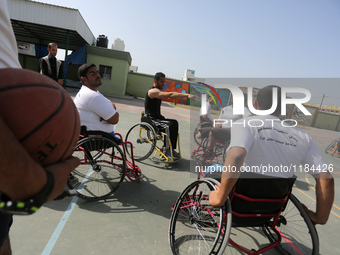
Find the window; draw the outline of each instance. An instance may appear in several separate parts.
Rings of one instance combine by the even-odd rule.
[[[110,66],[99,65],[99,72],[102,78],[102,79],[106,79],[111,80],[112,67]]]

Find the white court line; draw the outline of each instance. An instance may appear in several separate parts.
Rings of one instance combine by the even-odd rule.
[[[44,255],[49,255],[53,249],[60,235],[76,204],[79,198],[80,197],[74,197],[71,201],[63,216],[60,221],[55,230],[44,249],[41,254]],[[78,189],[80,193],[84,188],[85,184],[92,173],[92,168],[90,168],[87,174],[80,185]]]

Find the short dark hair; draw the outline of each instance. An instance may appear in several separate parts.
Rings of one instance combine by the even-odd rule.
[[[78,70],[78,75],[80,80],[81,77],[86,77],[89,69],[92,67],[96,67],[97,66],[93,63],[89,64],[86,63],[86,64],[81,65]]]
[[[48,44],[48,46],[49,50],[52,46],[52,45],[56,45],[54,46],[58,47],[56,43],[52,42]]]
[[[161,77],[165,77],[165,74],[161,72],[157,72],[154,77],[154,80],[158,80],[156,81],[160,80]]]
[[[281,113],[281,87],[280,87],[276,85],[270,85],[260,89],[260,90],[257,95],[258,107],[259,105],[260,110],[268,110],[272,107],[273,101],[273,88],[277,88],[277,105],[276,110],[271,114],[274,115],[279,116]]]

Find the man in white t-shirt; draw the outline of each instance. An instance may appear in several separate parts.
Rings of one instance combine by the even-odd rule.
[[[116,110],[115,104],[105,97],[98,91],[98,87],[102,84],[100,75],[95,64],[84,64],[78,68],[78,73],[79,77],[83,83],[82,87],[74,98],[74,102],[78,110],[80,118],[81,125],[86,127],[88,131],[95,130],[102,131],[110,134],[114,136],[114,125],[118,123],[119,119],[119,114]]]
[[[280,107],[281,103],[281,89],[277,86],[267,86],[259,91],[254,105],[256,109],[265,110],[270,109],[272,105],[272,91],[273,87],[278,88],[278,106],[275,112],[271,115],[249,117],[238,121],[231,129],[231,141],[224,165],[226,169],[238,169],[234,173],[226,171],[222,173],[221,187],[217,187],[216,191],[211,192],[209,199],[211,206],[218,207],[223,205],[241,173],[247,166],[255,167],[247,169],[257,169],[256,173],[278,177],[287,178],[294,176],[294,170],[302,164],[304,171],[308,171],[315,178],[316,184],[316,213],[304,207],[312,221],[316,224],[325,224],[328,219],[334,199],[334,180],[328,169],[327,165],[320,153],[313,139],[304,131],[286,124],[284,127],[278,117],[281,111]],[[267,171],[275,167],[279,167],[286,171]]]

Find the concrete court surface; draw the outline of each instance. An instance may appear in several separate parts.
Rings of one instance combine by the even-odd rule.
[[[185,187],[195,179],[188,173],[190,156],[189,110],[163,103],[162,114],[170,118],[175,118],[179,121],[182,155],[182,160],[168,169],[147,160],[143,163],[138,163],[143,175],[141,181],[137,182],[124,181],[114,195],[105,201],[89,202],[76,198],[66,198],[62,200],[50,202],[44,206],[36,213],[30,216],[15,216],[10,235],[14,255],[25,254],[83,255],[92,254],[139,254],[143,255],[158,254],[171,254],[168,243],[168,229],[171,212],[171,206]],[[327,255],[340,254],[340,247],[338,234],[340,227],[340,198],[336,196],[329,222],[324,226],[317,226],[320,242],[320,253]],[[115,103],[120,114],[120,121],[116,130],[124,136],[132,125],[139,122],[144,101],[140,99],[110,98]],[[324,151],[328,144],[338,136],[338,132],[309,128],[304,128],[316,141],[328,164],[333,164],[334,171],[339,172],[333,176],[339,178],[340,166],[340,159],[326,155]],[[314,182],[310,176],[303,176],[297,180],[293,193],[304,203],[313,209],[315,205]],[[246,236],[237,236],[235,240],[242,239],[244,243],[256,246],[256,240],[265,242],[265,238],[254,230],[246,230]],[[340,194],[339,179],[335,178],[336,188],[336,194]],[[74,96],[77,91],[69,89],[70,96]],[[264,254],[278,254],[274,249]],[[234,250],[234,254],[241,254]],[[236,233],[232,231],[232,235]]]

